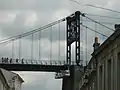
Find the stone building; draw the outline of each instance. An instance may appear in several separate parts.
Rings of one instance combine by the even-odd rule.
[[[86,67],[85,71],[83,75],[80,79],[79,88],[81,90],[120,90],[120,25],[115,25],[115,32],[105,41],[100,45],[98,42],[98,38],[96,36],[95,40],[95,44],[93,45],[94,47],[94,52],[92,53],[92,57],[87,66]]]
[[[9,86],[1,70],[0,71],[0,90],[9,90]]]
[[[1,67],[0,70],[0,90],[21,90],[22,83],[24,82],[22,78],[17,74],[3,69]]]

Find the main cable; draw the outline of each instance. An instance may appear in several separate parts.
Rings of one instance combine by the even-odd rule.
[[[109,11],[117,13],[120,13],[120,11],[113,10],[108,8],[104,8],[102,7],[89,4],[85,4],[83,5],[78,2],[79,1],[73,0],[69,0],[83,7],[86,6],[97,8]]]
[[[108,22],[98,21],[97,19],[97,22],[104,24],[115,25],[115,23]],[[88,20],[82,20],[85,22],[92,22],[94,21]]]
[[[86,15],[95,16],[105,18],[116,19],[120,19],[120,18],[109,16],[103,15],[99,15],[95,14],[83,13]]]
[[[89,4],[84,5],[87,6],[91,6],[92,7],[101,9],[113,12],[118,13],[120,13],[119,11],[114,10],[110,9],[97,6],[96,6]]]
[[[95,20],[92,19],[84,15],[81,16],[85,17],[90,20],[106,28],[112,31],[116,31],[114,29],[107,27],[107,26],[100,23]]]
[[[81,24],[83,27],[88,28],[88,29],[97,33],[108,38],[108,36],[97,31],[89,27],[82,24]]]
[[[45,30],[45,29],[57,24],[62,22],[66,20],[66,18],[64,18],[59,20],[58,20],[54,22],[44,26],[37,29],[33,30],[29,32],[24,33],[16,36],[10,37],[6,39],[1,40],[0,43],[1,44],[8,42],[12,40],[18,39],[32,34],[39,31]],[[114,30],[96,21],[86,16],[83,17],[85,17],[103,26],[113,31],[114,31]]]
[[[6,39],[0,40],[0,44],[2,44],[8,42],[12,40],[15,40],[23,37],[28,36],[34,33],[44,30],[46,30],[46,28],[48,28],[62,22],[66,20],[66,17],[61,19],[46,25],[41,27],[28,32],[21,34],[20,34],[16,36],[10,37]]]

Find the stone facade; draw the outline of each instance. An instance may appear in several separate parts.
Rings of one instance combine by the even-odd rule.
[[[117,30],[115,30],[115,32],[102,44],[92,53],[92,57],[90,61],[85,70],[84,74],[81,78],[79,85],[80,85],[80,90],[120,90],[120,29],[118,24],[118,28],[117,25],[115,26]]]
[[[0,69],[0,77],[1,75],[0,80],[0,90],[21,90],[22,83],[24,82],[22,78],[17,74],[6,70],[1,68]]]
[[[4,76],[0,70],[0,90],[9,90],[9,85],[8,85],[6,80]]]

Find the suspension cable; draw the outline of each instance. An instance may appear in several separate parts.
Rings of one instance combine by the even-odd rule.
[[[19,61],[21,58],[21,37],[19,40]]]
[[[93,14],[85,13],[83,14],[93,16],[105,18],[116,19],[120,19],[119,17],[114,17],[105,15],[101,15]]]
[[[14,59],[14,39],[12,42],[12,59]]]
[[[61,19],[46,25],[41,27],[28,32],[21,34],[20,34],[16,36],[11,37],[1,40],[0,39],[0,44],[2,44],[10,41],[13,40],[20,39],[18,38],[22,37],[20,38],[28,36],[37,32],[44,30],[46,30],[46,28],[48,28],[62,22],[66,20],[66,17]]]
[[[31,40],[32,38],[31,49],[31,62],[33,59],[33,35],[32,33]]]
[[[11,41],[11,40],[16,40],[16,39],[19,39],[21,37],[21,38],[32,34],[31,34],[39,31],[45,30],[45,29],[50,27],[66,20],[66,17],[62,19],[58,20],[52,23],[51,23],[44,26],[33,30],[29,32],[18,35],[17,36],[9,37],[10,38],[4,39],[0,41],[0,44],[5,43]],[[89,19],[111,30],[114,31],[114,30],[92,19],[90,19],[90,18]],[[84,17],[89,18],[87,16],[84,16]],[[83,15],[82,15],[83,16]]]
[[[120,11],[118,11],[107,8],[102,7],[89,4],[84,5],[87,6],[88,6],[101,9],[113,12],[118,13],[120,13]]]
[[[108,29],[108,30],[115,31],[114,29],[110,28],[105,25],[102,24],[101,23],[96,21],[96,20],[94,20],[86,16],[83,17],[86,17],[88,19]],[[82,15],[83,16],[83,15]]]
[[[103,24],[114,25],[116,24],[114,23],[108,22],[100,21],[96,21]],[[88,20],[82,20],[85,22],[92,22],[94,21]]]
[[[59,54],[58,55],[58,60],[61,60],[60,53],[61,52],[60,49],[60,24],[59,22],[58,27],[59,29],[57,30],[59,30],[58,33],[59,40],[58,49]]]
[[[82,24],[81,23],[82,26],[89,29],[90,30],[95,32],[108,38],[108,36],[97,31],[89,27]]]
[[[53,27],[51,25],[50,36],[50,62],[52,59],[52,29]]]
[[[40,50],[41,48],[41,43],[40,45],[41,37],[41,32],[39,30],[39,61],[41,57],[40,58],[41,54]]]

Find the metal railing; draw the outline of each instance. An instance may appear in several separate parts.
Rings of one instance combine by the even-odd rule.
[[[0,59],[0,64],[26,64],[39,65],[67,65],[67,62],[64,60],[59,61],[57,60],[34,60],[20,59],[11,59],[3,58],[5,59]],[[71,65],[76,65],[76,62],[75,61],[71,61]]]

